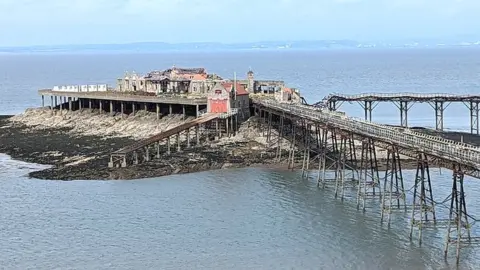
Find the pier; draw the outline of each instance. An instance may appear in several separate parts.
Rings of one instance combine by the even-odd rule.
[[[287,162],[290,169],[295,169],[296,149],[302,153],[302,177],[306,178],[315,177],[319,188],[332,187],[336,198],[345,199],[345,190],[351,190],[356,194],[357,208],[366,211],[365,202],[376,198],[381,204],[381,223],[390,224],[392,216],[398,211],[411,213],[410,226],[410,239],[414,239],[414,232],[417,232],[419,245],[423,244],[422,231],[433,228],[445,228],[447,234],[445,242],[444,257],[448,255],[450,248],[455,248],[457,264],[460,259],[460,248],[466,245],[480,244],[480,238],[471,234],[471,226],[477,220],[468,214],[465,199],[466,190],[462,184],[466,175],[480,179],[480,148],[459,142],[419,133],[407,128],[401,128],[378,124],[349,117],[330,108],[323,109],[308,105],[280,102],[269,99],[254,99],[253,104],[255,114],[263,118],[268,127],[267,132],[271,129],[277,129],[278,138],[268,138],[280,149],[282,142],[289,142]],[[452,170],[452,192],[445,200],[436,199],[429,168],[433,165]],[[414,185],[411,189],[405,187],[400,154],[417,159],[417,166]],[[375,155],[375,148],[387,149],[386,169],[379,170],[379,161]],[[438,218],[435,211],[441,201],[447,201],[449,209],[449,217],[445,219]],[[406,195],[413,190],[413,201],[408,201]],[[352,146],[356,143],[361,143],[361,152]],[[327,178],[327,172],[333,172],[333,177]],[[282,151],[278,150],[278,158],[282,159]],[[310,168],[310,164],[318,164],[315,169]]]
[[[433,94],[405,93],[366,93],[351,95],[347,95],[334,93],[328,96],[323,100],[314,104],[314,106],[325,106],[334,111],[339,109],[343,102],[354,102],[359,104],[364,111],[364,120],[372,121],[372,113],[376,106],[381,102],[393,103],[398,109],[400,113],[400,126],[404,127],[408,127],[408,113],[411,107],[417,103],[427,103],[433,108],[435,116],[435,124],[436,130],[444,130],[444,112],[451,103],[461,103],[465,105],[470,112],[470,133],[480,135],[479,113],[480,95],[461,95],[437,93]]]
[[[473,235],[471,227],[477,220],[468,213],[465,198],[467,191],[464,187],[464,176],[480,179],[480,147],[418,132],[408,128],[407,115],[409,107],[416,102],[428,103],[434,106],[437,117],[437,130],[443,129],[443,111],[450,102],[462,102],[471,107],[472,133],[478,134],[478,107],[480,97],[473,96],[402,94],[367,94],[352,96],[330,95],[320,102],[308,106],[303,98],[293,100],[287,95],[253,95],[234,83],[217,83],[204,99],[163,94],[152,96],[112,91],[78,92],[39,90],[44,107],[46,97],[50,96],[51,109],[63,110],[96,109],[104,113],[117,114],[134,113],[139,109],[156,112],[158,118],[165,114],[179,114],[196,116],[194,120],[161,132],[149,138],[124,147],[111,153],[108,166],[115,168],[148,162],[153,158],[162,159],[175,152],[180,153],[185,149],[204,144],[224,136],[234,136],[239,124],[239,116],[246,120],[252,113],[262,118],[269,147],[275,149],[277,161],[287,160],[288,169],[295,170],[301,162],[302,178],[315,179],[319,188],[332,188],[335,198],[343,200],[347,198],[346,191],[354,191],[357,209],[365,211],[367,202],[379,201],[381,210],[381,224],[389,224],[396,213],[410,212],[410,239],[417,238],[418,244],[422,245],[424,230],[445,228],[446,234],[444,256],[448,256],[450,250],[454,248],[457,264],[460,259],[460,251],[463,246],[480,244],[480,237]],[[371,122],[372,111],[378,102],[392,102],[398,105],[401,113],[401,128]],[[435,187],[430,176],[430,168],[434,166],[448,169],[452,172],[451,192],[448,197],[439,199],[435,197]],[[401,155],[416,159],[416,170],[413,187],[405,187]],[[337,110],[344,101],[362,103],[365,113],[365,120],[349,117]],[[449,212],[448,218],[439,218],[435,209],[447,201]],[[376,149],[386,149],[386,158],[381,159],[376,156]],[[411,199],[407,199],[407,194],[412,195]],[[282,150],[282,145],[290,145]]]
[[[207,97],[189,98],[180,96],[170,95],[156,96],[138,95],[122,92],[108,91],[102,92],[98,91],[94,92],[83,92],[53,91],[52,89],[38,90],[38,94],[42,96],[42,108],[48,103],[44,100],[50,98],[50,109],[68,110],[89,109],[97,109],[103,112],[127,114],[134,113],[139,110],[151,111],[156,112],[158,120],[162,115],[173,114],[181,114],[185,115],[199,116],[199,112],[207,108]]]
[[[150,161],[152,157],[159,159],[164,155],[170,155],[173,147],[178,152],[182,152],[182,146],[186,148],[191,148],[193,144],[197,146],[201,145],[203,139],[207,141],[220,138],[223,135],[229,136],[234,134],[237,129],[236,117],[236,113],[227,114],[213,113],[206,113],[201,116],[193,120],[159,133],[149,138],[142,140],[111,153],[110,158],[109,167],[126,167],[129,159],[135,165],[142,161],[146,162]],[[185,140],[181,140],[181,135],[185,135]],[[161,152],[161,146],[164,146],[164,152]],[[141,161],[138,157],[142,157]]]

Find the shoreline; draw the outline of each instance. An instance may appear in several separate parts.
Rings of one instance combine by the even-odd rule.
[[[276,148],[270,147],[262,133],[264,128],[258,128],[258,118],[252,117],[242,124],[236,136],[222,138],[216,141],[164,155],[160,158],[123,168],[108,168],[108,164],[110,153],[141,139],[148,137],[171,125],[180,125],[183,121],[175,115],[171,117],[166,116],[157,121],[155,114],[137,115],[133,117],[128,115],[120,115],[112,116],[87,110],[68,112],[51,111],[40,108],[38,109],[29,109],[23,114],[12,116],[0,116],[0,153],[7,154],[14,160],[52,166],[46,169],[29,173],[28,177],[49,180],[127,180],[158,177],[175,174],[182,174],[220,169],[254,167],[288,170],[287,160],[289,143],[282,146],[283,156],[281,162],[275,159]],[[414,159],[402,157],[402,170],[415,170],[417,165]],[[384,149],[377,149],[379,171],[385,170]],[[296,170],[301,169],[302,165],[301,151],[296,151]],[[318,159],[310,163],[310,171],[318,171]],[[458,132],[451,133],[445,132],[441,136],[447,138],[460,136]],[[436,132],[428,129],[418,130],[417,131],[428,133]],[[94,128],[94,123],[98,128]]]
[[[274,161],[268,158],[276,149],[267,150],[262,143],[263,136],[254,129],[256,125],[250,125],[248,121],[241,126],[237,136],[229,138],[225,138],[203,145],[184,149],[180,152],[172,152],[169,156],[164,155],[160,158],[123,168],[108,168],[108,162],[110,153],[143,138],[148,137],[171,125],[178,125],[182,123],[177,115],[156,120],[156,116],[147,114],[133,117],[127,116],[111,116],[107,114],[93,113],[89,110],[59,113],[58,111],[53,115],[48,111],[41,109],[30,109],[21,115],[0,117],[0,152],[5,154],[16,160],[50,166],[46,169],[29,173],[28,177],[50,180],[125,180],[158,177],[175,174],[180,174],[220,169],[245,167],[261,165],[266,166]],[[102,128],[91,131],[90,122],[84,120],[93,116],[97,118],[96,124]]]

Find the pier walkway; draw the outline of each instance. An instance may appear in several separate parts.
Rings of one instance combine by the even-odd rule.
[[[222,114],[208,113],[190,121],[164,131],[151,137],[134,143],[111,153],[109,167],[115,167],[119,165],[124,168],[127,164],[127,155],[133,153],[133,160],[134,164],[138,164],[138,150],[144,150],[145,154],[144,158],[148,161],[150,158],[150,154],[149,150],[150,146],[155,145],[157,158],[160,158],[160,142],[167,139],[167,151],[169,154],[171,145],[170,142],[170,137],[176,135],[177,137],[178,151],[180,151],[180,133],[185,132],[187,143],[187,147],[190,147],[190,129],[195,127],[195,133],[197,144],[199,144],[200,139],[199,126],[208,122],[222,118]],[[218,128],[218,121],[217,123],[217,130]]]
[[[469,168],[469,174],[480,179],[480,148],[464,143],[424,134],[407,129],[402,129],[380,124],[370,122],[343,115],[343,114],[315,108],[316,107],[297,104],[281,103],[270,100],[257,100],[253,102],[270,109],[274,109],[283,113],[310,120],[310,121],[321,123],[340,130],[351,132],[366,138],[373,138],[377,141],[397,146],[406,150],[406,153],[411,152],[410,156],[415,158],[418,151],[424,152],[426,154],[451,163],[455,162],[463,165]]]
[[[338,109],[344,102],[356,102],[361,106],[365,114],[365,120],[372,121],[372,112],[379,102],[389,102],[394,104],[400,110],[400,125],[404,127],[408,127],[408,113],[411,107],[417,103],[428,103],[434,110],[436,123],[435,126],[437,130],[444,130],[444,110],[452,103],[462,103],[467,107],[470,112],[470,133],[480,135],[480,123],[479,119],[480,111],[480,95],[470,95],[468,94],[462,95],[443,93],[366,93],[349,95],[337,93],[333,93],[324,98],[323,100],[312,105],[319,107],[326,107],[334,111]]]
[[[390,224],[390,216],[397,211],[411,211],[410,230],[410,240],[415,227],[418,231],[418,242],[422,244],[422,229],[447,227],[446,245],[444,252],[446,257],[450,247],[456,247],[457,264],[460,257],[460,248],[467,244],[480,244],[480,237],[471,237],[471,227],[477,220],[468,214],[465,198],[466,191],[463,184],[465,174],[480,179],[480,147],[421,133],[402,127],[394,127],[370,122],[365,120],[349,117],[342,113],[331,110],[324,106],[315,106],[300,104],[279,102],[272,99],[254,99],[253,104],[256,113],[268,123],[267,131],[273,128],[278,129],[278,149],[283,141],[292,142],[289,150],[288,164],[295,164],[295,151],[303,152],[302,177],[308,177],[311,160],[318,160],[317,184],[324,188],[332,183],[336,198],[344,199],[345,190],[353,188],[357,198],[357,207],[366,210],[365,201],[378,197],[381,204],[381,223],[385,220]],[[431,183],[429,163],[452,170],[452,192],[443,200],[435,200],[433,190],[437,187]],[[415,159],[417,166],[413,188],[405,189],[400,154]],[[387,150],[385,169],[380,169],[375,152],[375,146]],[[438,205],[446,203],[449,210],[448,218],[439,218],[435,210]],[[356,153],[355,142],[361,142],[361,153]],[[407,202],[407,195],[413,190],[412,198],[408,198],[412,202]],[[279,161],[282,155],[279,149]],[[333,174],[333,179],[326,178]],[[327,166],[328,161],[332,163]]]

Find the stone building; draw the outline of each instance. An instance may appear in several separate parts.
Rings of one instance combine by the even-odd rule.
[[[301,98],[299,92],[294,88],[282,87],[279,91],[275,92],[274,95],[275,99],[281,102],[286,102],[299,103],[301,102]]]
[[[208,74],[204,68],[183,68],[174,67],[161,71],[152,71],[143,76],[140,76],[135,73],[127,73],[124,77],[117,80],[117,90],[123,92],[142,92],[158,94],[163,94],[167,93],[174,94],[189,94],[206,95],[211,88],[218,82],[223,81],[222,78],[214,74]]]

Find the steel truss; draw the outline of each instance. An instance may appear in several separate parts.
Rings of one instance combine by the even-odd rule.
[[[359,170],[359,181],[357,193],[357,209],[359,209],[361,202],[363,211],[365,211],[366,205],[366,200],[369,198],[374,198],[381,195],[381,186],[378,168],[378,163],[376,155],[376,150],[374,141],[371,137],[366,139],[362,140],[362,147],[360,164],[358,168]]]
[[[459,264],[460,254],[461,245],[472,244],[480,244],[480,237],[472,237],[470,231],[472,217],[468,215],[466,205],[463,181],[464,183],[464,172],[459,164],[454,164],[453,169],[453,176],[452,191],[450,197],[450,203],[449,220],[444,255],[446,259],[450,247],[455,247],[456,251],[456,263]]]
[[[403,178],[400,155],[398,147],[394,145],[387,147],[387,154],[386,169],[384,178],[383,193],[381,207],[381,222],[383,222],[386,214],[387,224],[390,225],[391,217],[391,213],[395,208],[398,210],[402,209],[407,210],[406,201],[406,197]]]
[[[417,159],[417,167],[415,179],[412,211],[410,231],[410,239],[413,239],[413,231],[415,226],[418,227],[418,237],[419,245],[422,245],[422,231],[424,227],[430,227],[437,224],[435,209],[435,203],[433,197],[430,174],[427,155],[420,152]]]

